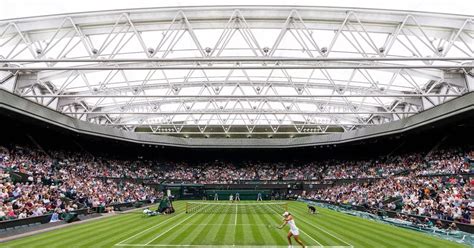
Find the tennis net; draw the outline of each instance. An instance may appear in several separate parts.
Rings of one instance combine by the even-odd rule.
[[[204,213],[213,214],[217,213],[220,214],[233,213],[237,214],[248,213],[263,213],[274,214],[275,212],[282,213],[288,210],[288,202],[276,202],[254,203],[226,203],[204,202],[186,202],[186,213]]]

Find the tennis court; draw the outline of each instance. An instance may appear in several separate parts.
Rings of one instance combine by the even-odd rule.
[[[276,203],[272,205],[267,202],[242,202],[238,203],[218,202],[191,202],[201,204],[190,208],[189,202],[179,201],[174,203],[176,214],[161,216],[144,216],[140,210],[104,219],[77,225],[25,238],[2,244],[1,247],[149,247],[288,247],[286,236],[288,232],[288,226],[280,230],[275,227],[282,223],[282,212],[287,208],[295,218],[303,242],[309,247],[463,247],[462,245],[432,237],[428,235],[347,215],[327,209],[319,208],[319,215],[309,215],[306,204],[299,202]],[[294,241],[294,247],[298,247]]]

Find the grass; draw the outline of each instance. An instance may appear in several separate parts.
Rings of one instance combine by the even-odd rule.
[[[0,247],[111,247],[117,248],[150,247],[236,247],[287,247],[286,235],[288,231],[288,226],[281,230],[274,227],[282,222],[281,213],[267,214],[216,214],[184,213],[185,201],[178,201],[173,204],[177,211],[173,215],[149,217],[144,216],[139,212],[131,212],[107,218],[71,226],[64,226],[64,228],[0,244]],[[301,233],[301,238],[307,246],[360,247],[466,247],[459,244],[434,237],[414,231],[400,228],[367,220],[326,209],[320,208],[320,215],[308,215],[305,203],[295,202],[289,202],[289,210],[294,216]],[[294,241],[294,247],[298,247]]]

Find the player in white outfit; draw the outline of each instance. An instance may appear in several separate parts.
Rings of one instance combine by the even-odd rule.
[[[281,226],[277,227],[280,229],[281,229],[286,225],[288,224],[290,228],[290,230],[287,236],[289,247],[292,247],[292,243],[291,238],[293,236],[296,242],[300,244],[303,247],[305,247],[302,241],[300,240],[299,235],[299,230],[296,226],[295,221],[293,217],[289,212],[285,212],[283,215],[284,219],[284,221]]]

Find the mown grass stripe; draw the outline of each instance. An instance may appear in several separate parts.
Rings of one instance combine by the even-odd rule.
[[[351,233],[350,234],[354,235],[352,240],[347,243],[349,243],[354,246],[371,247],[373,247],[374,243],[365,237],[368,234],[365,232],[363,232],[358,229],[354,230],[351,227],[351,225],[340,225],[340,223],[339,222],[336,226],[333,222],[330,226],[336,227],[340,230],[342,230],[347,234]],[[326,239],[326,240],[330,238],[330,236],[322,232],[318,232],[320,233],[320,237]],[[340,242],[342,243],[338,245],[342,245],[346,246],[347,244]],[[384,246],[382,243],[379,244],[381,247]],[[312,222],[310,223],[314,223],[316,222]]]
[[[183,213],[179,213],[181,214],[173,215],[172,217],[157,223],[143,232],[137,232],[134,234],[135,236],[127,240],[126,239],[119,242],[119,243],[123,244],[124,243],[138,244],[142,244],[146,243],[154,237],[159,233],[165,230],[170,227],[175,223],[182,220],[183,219],[187,216]],[[141,231],[143,230],[138,230]]]
[[[112,237],[116,232],[116,230],[112,231],[111,229],[114,227],[120,231],[124,231],[123,226],[130,226],[139,227],[136,220],[133,219],[126,222],[124,222],[119,225],[110,225],[103,229],[99,229],[100,231],[96,229],[90,230],[87,232],[79,234],[75,236],[53,241],[52,242],[56,245],[65,247],[74,244],[85,246],[87,247],[96,243],[100,241],[105,241],[109,242],[108,237]],[[36,243],[36,245],[40,245],[43,243]]]
[[[436,237],[428,236],[427,234],[421,233],[411,230],[400,228],[386,224],[368,220],[353,216],[351,216],[333,211],[334,210],[323,209],[328,211],[327,213],[335,216],[331,219],[337,218],[340,222],[350,223],[357,226],[358,229],[363,228],[371,230],[375,232],[379,232],[381,235],[391,237],[389,236],[395,237],[400,242],[406,242],[407,245],[417,245],[421,246],[425,245],[430,246],[435,246],[440,244],[440,242],[446,245],[459,245],[455,243],[445,240],[439,239]]]
[[[148,217],[143,218],[139,222],[145,226],[143,228],[136,230],[130,230],[126,233],[130,233],[128,235],[116,243],[124,244],[122,243],[138,243],[143,242],[149,237],[155,234],[155,233],[163,228],[165,228],[175,221],[184,218],[184,214],[182,210],[183,210],[185,205],[184,202],[173,203],[174,208],[175,206],[176,213],[169,215],[163,215]]]
[[[270,233],[270,236],[273,240],[275,244],[283,245],[287,244],[287,240],[286,235],[288,234],[284,231],[276,228],[278,226],[282,223],[282,219],[272,214],[265,214],[256,217],[258,218],[262,217],[263,220],[264,218],[265,223],[268,223],[268,227],[267,232]]]
[[[269,228],[265,226],[254,226],[256,227],[252,227],[252,230],[251,235],[254,241],[254,244],[257,245],[262,245],[267,243],[265,242],[269,242],[264,238],[264,231]],[[257,220],[255,217],[260,215],[250,214],[248,214],[248,222],[251,224],[264,224],[264,222],[260,219]],[[266,236],[270,236],[268,232]]]
[[[92,229],[103,228],[108,226],[112,224],[120,223],[134,218],[135,216],[131,215],[126,217],[120,218],[114,218],[115,216],[106,219],[102,219],[95,222],[91,224],[89,223],[81,224],[73,226],[69,226],[65,225],[63,229],[53,231],[45,233],[41,235],[34,236],[27,238],[18,240],[12,242],[12,244],[21,245],[33,242],[38,245],[42,244],[46,244],[67,238],[82,234],[83,233],[88,233]]]
[[[250,220],[250,216],[254,214],[239,214],[240,218],[239,219],[238,224],[252,224],[250,225],[240,225],[241,228],[242,226],[243,232],[243,236],[239,237],[242,241],[243,246],[244,245],[256,245],[259,240],[259,239],[254,236],[254,234],[258,233],[260,228],[263,227],[252,221]]]
[[[131,238],[126,239],[128,238],[121,240],[123,241],[117,242],[122,244],[125,243],[138,244],[142,244],[146,243],[154,237],[159,233],[165,230],[170,227],[175,223],[180,221],[187,217],[186,216],[183,212],[180,213],[171,215],[167,215],[170,217],[164,219],[160,222],[153,222],[156,224],[146,229],[140,230],[139,230],[132,235]],[[152,217],[150,218],[154,218],[156,217]]]
[[[108,247],[121,248],[126,246],[113,246],[121,241],[125,244],[136,245],[143,244],[190,216],[184,213],[185,201],[174,203],[177,213],[169,216],[143,217],[140,212],[129,213],[71,226],[65,225],[63,229],[53,231],[1,244],[0,247],[46,247]],[[299,202],[290,202],[289,206],[296,219],[297,225],[300,229],[324,245],[341,245],[348,246],[343,241],[359,247],[465,247],[465,246],[431,236],[426,234],[352,216],[328,209],[318,208],[320,215],[309,215],[306,210],[306,204]],[[277,214],[258,214],[249,212],[238,214],[199,214],[190,218],[153,242],[152,243],[158,245],[187,245],[202,245],[197,247],[228,245],[270,245],[287,246],[286,236],[287,230],[278,230],[273,226],[281,224],[282,218]],[[307,245],[315,245],[313,241],[301,234]],[[237,217],[237,225],[235,225],[235,217]],[[271,229],[266,225],[271,224]],[[294,247],[298,246],[293,242]]]
[[[221,244],[215,241],[219,238],[219,232],[223,227],[222,225],[218,225],[215,229],[213,229],[212,235],[208,236],[209,240],[204,240],[205,243],[208,244],[216,245]],[[226,220],[227,215],[220,215],[216,223],[219,224],[223,224],[227,221]]]
[[[229,226],[234,230],[233,241],[233,245],[242,245],[246,244],[243,242],[245,241],[244,238],[249,238],[251,237],[246,237],[244,231],[244,226],[240,225],[237,225],[233,226]],[[237,218],[237,223],[240,223],[238,219]],[[240,221],[242,221],[241,219]]]
[[[121,235],[127,230],[141,230],[143,227],[143,222],[142,224],[144,218],[137,218],[136,220],[132,220],[132,222],[121,223],[121,225],[113,225],[108,228],[108,230],[105,230],[101,233],[97,233],[94,235],[89,235],[93,237],[88,239],[83,235],[79,236],[70,240],[71,243],[76,244],[80,244],[85,247],[101,247],[105,245],[113,245],[117,243],[121,240]],[[150,218],[156,218],[154,217],[145,217],[147,221]]]
[[[300,230],[300,238],[304,243],[306,245],[315,246],[319,246],[323,245],[322,243],[311,234],[309,234],[305,231],[302,229],[300,224],[297,224]],[[280,213],[274,211],[274,217],[279,219],[280,221],[280,225],[283,221],[283,217],[280,217]],[[287,234],[289,232],[289,228],[290,227],[286,226],[285,230],[287,230]],[[292,237],[292,242],[295,243],[296,243],[293,238]],[[294,222],[298,222],[296,218]]]
[[[207,233],[205,236],[201,237],[199,236],[195,238],[192,242],[194,244],[201,244],[216,245],[215,240],[218,234],[218,231],[220,227],[221,229],[223,223],[224,223],[226,215],[224,214],[216,214],[214,218],[208,223],[211,225],[206,225],[204,228],[208,229]]]
[[[213,214],[205,215],[207,214],[197,214],[178,226],[168,233],[166,237],[157,243],[164,244],[175,244],[179,245],[186,244],[192,244],[191,242],[196,239],[197,239],[199,235],[203,235],[202,231],[205,229],[206,225],[210,223],[209,217]]]
[[[340,238],[315,224],[315,221],[309,221],[312,220],[318,220],[314,216],[309,214],[300,204],[298,207],[293,207],[291,212],[296,218],[298,225],[301,225],[306,233],[312,237],[317,239],[322,245],[329,246],[350,246],[350,243]]]
[[[207,217],[203,214],[193,213],[191,214],[186,214],[185,218],[179,221],[175,221],[170,227],[163,230],[163,231],[159,232],[150,240],[145,244],[171,244],[178,243],[183,238],[182,234],[189,235],[194,227],[190,225],[187,226],[179,225],[185,223],[191,224],[194,223],[200,223]]]
[[[233,240],[234,231],[232,230],[230,233],[228,230],[229,225],[226,225],[230,223],[231,219],[232,216],[230,214],[226,214],[224,220],[223,219],[223,224],[227,224],[222,226],[221,226],[217,232],[216,238],[214,241],[215,244],[228,245],[229,243],[230,245]]]
[[[381,246],[390,246],[392,241],[383,233],[378,232],[378,230],[373,230],[364,226],[358,226],[358,222],[344,222],[339,219],[336,219],[331,216],[319,216],[319,218],[311,215],[310,219],[316,219],[310,222],[312,225],[317,226],[337,237],[338,230],[344,230],[347,237],[350,233],[357,234],[353,236],[359,243],[363,243],[364,246],[371,246],[375,244]],[[370,239],[357,239],[357,237],[364,237],[369,233],[375,233],[380,234],[376,236],[372,234]],[[344,239],[344,245],[350,244],[351,245],[355,245],[353,241],[347,241]],[[316,220],[321,219],[321,222]]]
[[[84,233],[87,237],[88,232],[92,229],[103,230],[108,230],[109,227],[114,226],[118,223],[120,223],[120,226],[127,226],[129,221],[135,219],[144,217],[139,209],[138,211],[129,213],[123,215],[115,216],[105,219],[99,222],[85,226],[81,225],[76,228],[66,229],[65,232],[67,232],[59,237],[59,235],[55,235],[55,237],[61,238],[61,236],[63,240],[75,240],[70,238],[72,236],[76,237],[81,238]],[[56,241],[56,238],[48,237],[47,242]],[[151,226],[160,220],[153,220],[149,225]],[[180,203],[182,204],[178,204],[178,207],[184,204]],[[148,228],[148,225],[143,226]],[[118,218],[122,216],[124,218]]]
[[[358,236],[364,237],[370,234],[377,234],[375,235],[370,235],[370,239],[358,239],[359,242],[365,242],[365,246],[379,246],[384,245],[392,248],[394,241],[399,246],[403,246],[410,247],[414,245],[423,247],[424,246],[429,247],[435,245],[426,243],[425,239],[419,240],[410,235],[406,236],[402,233],[409,231],[403,229],[355,217],[336,212],[332,210],[322,209],[319,218],[322,219],[321,222],[315,222],[325,229],[329,229],[332,233],[336,233],[340,236],[344,236],[346,241],[348,240],[347,236],[351,236],[351,232],[344,232],[344,234],[337,233],[342,230],[347,230],[359,234],[351,237],[356,240]],[[455,244],[448,241],[444,241],[451,245]],[[351,244],[356,245],[353,241],[350,241]]]
[[[204,226],[197,226],[195,231],[190,234],[185,238],[187,239],[182,240],[180,244],[188,244],[197,245],[204,241],[203,240],[208,238],[207,236],[210,234],[211,230],[218,228],[219,227],[211,225],[207,225],[208,224],[212,224],[217,218],[220,214],[215,213],[211,214],[207,217],[207,219],[201,224],[205,224]],[[183,242],[183,241],[187,241],[188,242]]]
[[[196,226],[193,226],[193,224],[206,224],[210,222],[209,215],[205,214],[197,213],[186,214],[190,218],[180,224],[184,224],[182,225],[174,227],[166,236],[162,236],[151,243],[156,244],[156,243],[167,244],[180,244],[180,242],[186,242],[187,245],[190,242],[188,237],[196,234],[192,231],[196,229]]]

